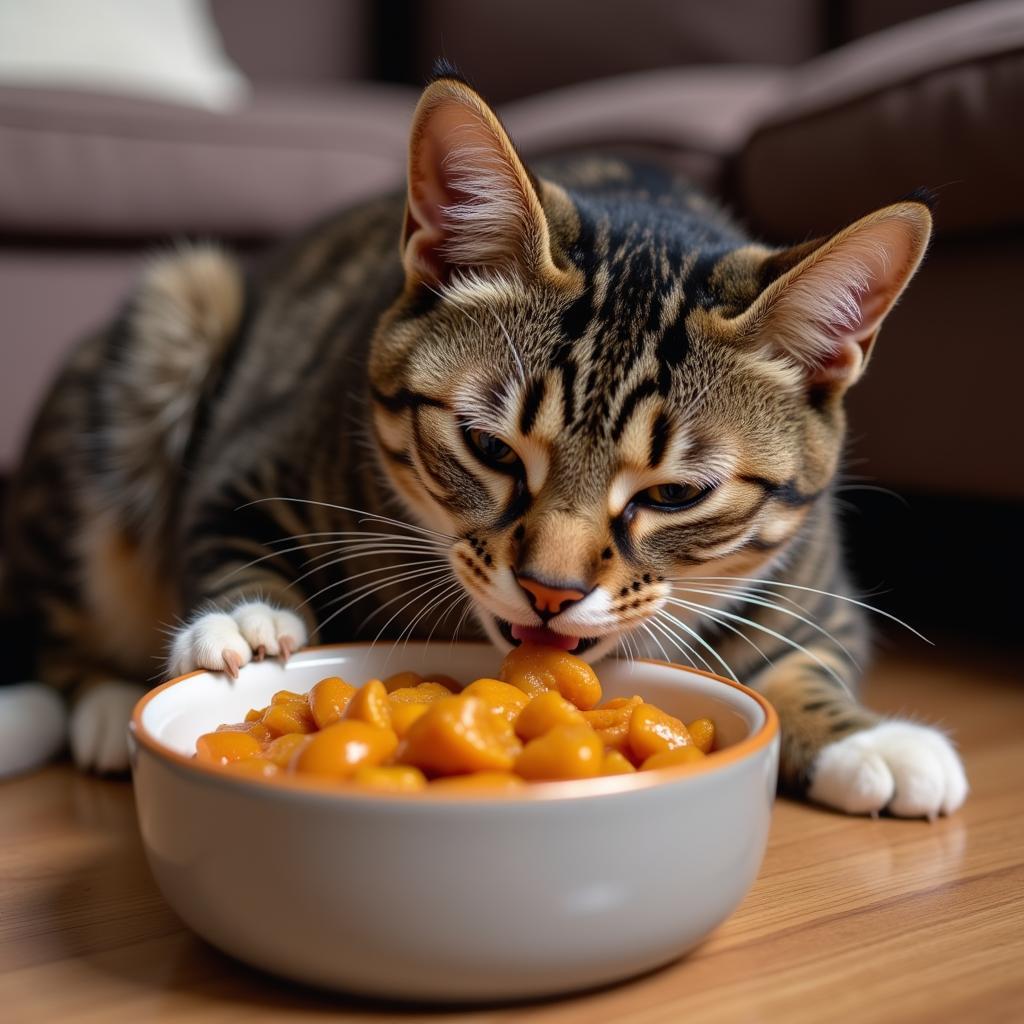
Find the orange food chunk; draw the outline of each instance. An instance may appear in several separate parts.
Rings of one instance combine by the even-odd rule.
[[[480,771],[471,774],[440,777],[430,782],[430,788],[447,791],[451,790],[460,791],[495,791],[519,789],[526,785],[525,780],[512,772],[492,771]]]
[[[196,745],[196,755],[198,760],[210,764],[224,765],[239,760],[258,756],[262,750],[261,744],[252,736],[245,732],[231,731],[218,731],[199,736]]]
[[[309,735],[298,733],[288,733],[280,736],[271,741],[265,748],[263,752],[263,758],[273,763],[282,769],[288,766],[296,754],[309,740]]]
[[[395,758],[403,763],[413,764],[430,774],[446,775],[485,770],[507,771],[512,768],[519,746],[505,719],[493,713],[485,702],[476,697],[459,695],[445,698],[429,704],[428,710],[411,725]]]
[[[609,749],[605,751],[600,773],[604,776],[635,773],[636,769],[632,763],[620,751],[613,749]]]
[[[390,707],[387,692],[382,681],[374,678],[357,690],[348,705],[344,717],[349,720],[363,721],[382,729],[390,729],[391,725]]]
[[[693,743],[686,745],[663,750],[648,757],[641,765],[641,770],[649,770],[673,767],[678,765],[691,763],[695,761],[702,760],[707,756]]]
[[[643,703],[642,698],[635,696],[628,699],[618,698],[592,710],[583,712],[583,718],[597,732],[606,748],[617,751],[628,757],[632,754],[629,743],[629,728],[633,713],[636,707]]]
[[[453,695],[443,684],[432,681],[426,681],[413,686],[399,688],[389,692],[389,699],[393,705],[399,703],[427,703]]]
[[[259,709],[250,709],[246,714],[244,721],[247,723],[260,722],[267,709],[266,707]]]
[[[316,724],[310,711],[306,698],[302,697],[297,701],[273,703],[268,708],[263,717],[262,723],[274,737],[290,733],[309,733],[315,731]]]
[[[308,706],[318,729],[322,729],[342,718],[349,703],[356,692],[356,688],[335,675],[322,679],[312,687],[307,696]]]
[[[407,703],[395,703],[391,705],[391,727],[400,739],[404,738],[412,724],[428,710],[430,704],[426,703],[405,702]]]
[[[498,714],[513,723],[531,699],[520,689],[500,680],[489,678],[480,678],[469,684],[462,692],[467,695],[477,697],[484,701],[494,713]]]
[[[379,766],[363,765],[357,768],[353,776],[353,781],[376,790],[394,792],[416,792],[425,788],[427,784],[425,776],[415,767],[403,765],[383,765]]]
[[[524,643],[509,652],[504,660],[500,675],[503,680],[534,696],[545,690],[555,690],[581,710],[591,709],[600,701],[601,687],[594,670],[585,662],[566,651]]]
[[[695,745],[705,754],[710,753],[714,746],[715,738],[715,725],[709,718],[701,718],[688,723],[687,729],[693,739]]]
[[[634,709],[630,720],[628,736],[630,749],[636,761],[643,763],[654,754],[688,745],[694,744],[684,723],[656,707],[642,702]]]
[[[224,766],[231,771],[236,774],[261,778],[268,778],[278,774],[281,770],[278,765],[261,757],[250,757],[242,760],[230,762]]]
[[[423,677],[414,671],[402,671],[389,676],[383,680],[385,687],[389,694],[398,689],[405,689],[412,688],[418,685],[423,681]]]
[[[608,728],[629,720],[635,707],[643,703],[643,698],[635,695],[629,698],[616,698],[589,710],[583,712],[584,719],[595,729],[601,729]]]
[[[306,701],[308,695],[286,690],[282,690],[274,693],[271,699],[271,705],[279,704],[302,703]]]
[[[456,679],[448,675],[437,673],[424,677],[427,682],[434,682],[443,686],[451,693],[458,693],[462,687]]]
[[[516,773],[529,780],[564,780],[595,777],[601,772],[604,755],[604,749],[600,739],[589,726],[562,725],[527,743],[515,764]]]
[[[336,778],[350,778],[361,765],[381,765],[394,751],[398,741],[394,733],[359,720],[342,720],[315,734],[297,753],[291,763],[291,767],[298,772]]]
[[[627,698],[623,697],[613,698],[597,706],[593,711],[614,710],[644,702],[641,696],[636,695]]]
[[[540,693],[531,699],[519,715],[515,723],[516,734],[524,741],[533,740],[560,725],[587,725],[584,716],[572,703],[553,690]]]
[[[260,721],[248,721],[247,722],[219,725],[216,731],[221,732],[235,732],[246,733],[252,736],[261,744],[268,742],[271,737],[269,731]]]

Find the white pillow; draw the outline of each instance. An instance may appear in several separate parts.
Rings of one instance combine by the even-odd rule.
[[[119,93],[221,110],[237,107],[248,95],[248,82],[224,54],[218,32],[205,0],[0,0],[0,84],[39,87],[67,87]]]

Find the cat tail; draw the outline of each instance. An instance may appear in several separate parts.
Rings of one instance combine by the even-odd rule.
[[[215,371],[240,328],[245,310],[245,281],[240,265],[226,252],[214,243],[187,243],[153,259],[117,323],[120,343],[112,347],[117,355],[107,377],[106,400],[111,410],[104,492],[111,497],[120,519],[143,539],[162,532],[163,518],[173,507],[199,411]]]
[[[31,676],[34,631],[31,624],[18,612],[8,589],[4,584],[4,564],[0,558],[0,651],[3,665],[0,680],[0,780],[28,772],[43,765],[66,747],[68,727],[67,711],[64,699],[55,689],[39,682],[19,682]]]

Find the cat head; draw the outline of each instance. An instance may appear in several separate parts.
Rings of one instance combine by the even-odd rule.
[[[922,259],[932,224],[926,205],[908,200],[872,213],[833,236],[781,251],[753,243],[697,193],[666,171],[599,157],[576,157],[542,177],[528,171],[492,109],[464,82],[448,76],[429,85],[415,113],[410,143],[407,204],[401,246],[406,288],[378,327],[370,359],[374,429],[383,464],[397,493],[423,525],[453,537],[449,559],[489,636],[502,647],[543,628],[592,658],[611,650],[629,630],[655,627],[675,580],[688,577],[756,576],[784,557],[836,472],[844,434],[843,393],[862,374],[881,324]]]

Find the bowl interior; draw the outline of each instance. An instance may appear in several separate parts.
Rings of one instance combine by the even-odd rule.
[[[159,743],[188,758],[194,753],[196,737],[222,724],[241,721],[250,708],[266,706],[274,692],[283,689],[304,692],[325,676],[336,675],[355,685],[408,668],[423,674],[442,673],[467,683],[478,677],[496,675],[501,657],[490,644],[411,643],[401,648],[355,644],[313,649],[294,655],[285,667],[275,660],[247,665],[236,681],[221,673],[198,672],[166,686],[149,699],[140,716],[143,728]],[[767,718],[760,704],[746,692],[713,677],[677,666],[609,659],[596,666],[605,699],[636,693],[686,722],[705,715],[715,721],[719,747],[732,746],[762,728]]]

